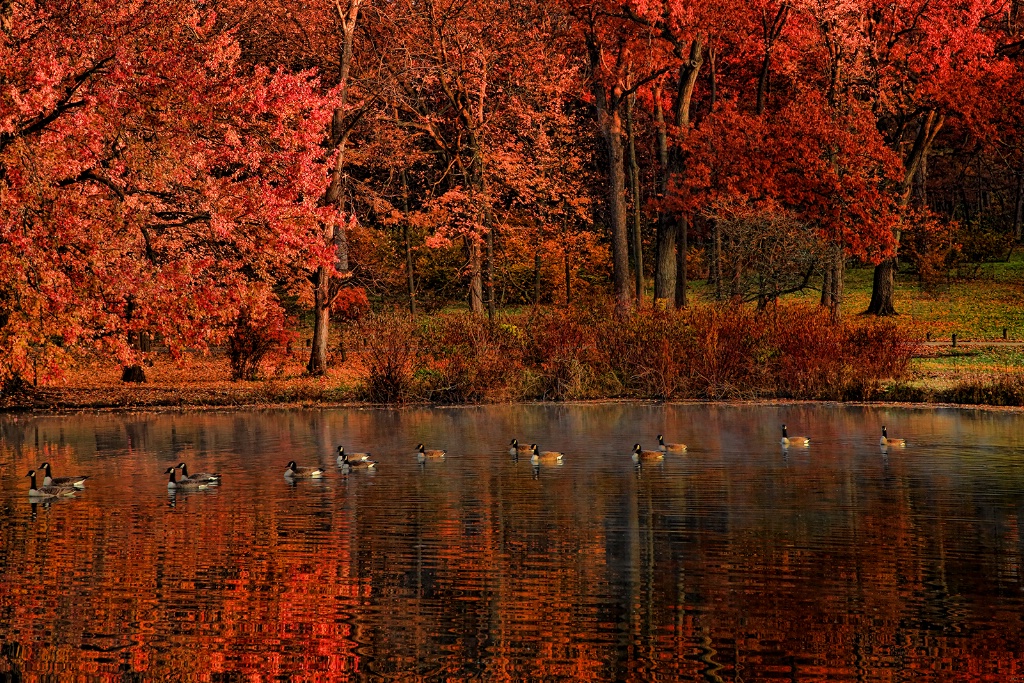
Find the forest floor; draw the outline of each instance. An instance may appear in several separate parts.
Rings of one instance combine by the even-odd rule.
[[[231,381],[228,360],[222,353],[188,355],[177,361],[157,353],[145,369],[148,381],[143,385],[120,382],[121,368],[111,361],[83,361],[58,381],[40,382],[38,387],[0,400],[0,410],[75,410],[105,408],[129,409],[227,407],[282,405],[337,405],[356,402],[362,369],[358,353],[349,353],[346,363],[335,358],[328,376],[314,379],[304,374],[307,349],[299,345],[292,354],[277,357],[259,381]],[[924,292],[912,275],[900,274],[896,286],[897,322],[923,343],[913,363],[911,379],[900,383],[897,395],[913,400],[927,400],[931,395],[970,383],[988,385],[1006,378],[1024,381],[1024,254],[1015,255],[1007,262],[982,264],[971,279],[962,279]],[[870,267],[848,270],[843,311],[846,316],[860,315],[869,302],[872,274]],[[694,298],[699,301],[709,298],[703,283],[694,283]],[[811,303],[817,300],[817,293],[809,290],[790,299]],[[957,334],[957,347],[952,347],[952,335]]]

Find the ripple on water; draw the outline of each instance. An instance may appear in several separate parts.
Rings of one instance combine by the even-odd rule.
[[[1020,674],[1024,472],[1020,466],[1024,433],[1019,416],[973,412],[801,406],[759,407],[612,405],[504,406],[463,409],[277,411],[171,415],[85,415],[0,421],[0,676],[121,678],[133,672],[146,679],[199,680],[240,678],[562,680],[1001,680]],[[21,474],[45,459],[60,473],[91,475],[87,489],[74,499],[30,506]],[[225,483],[204,491],[168,493],[163,468],[184,460],[192,471],[221,471]],[[688,452],[636,468],[629,455],[633,442],[653,447],[657,433],[691,444]],[[534,467],[506,452],[512,436],[568,453],[563,465]],[[338,444],[375,453],[379,471],[342,473],[333,457]],[[777,430],[783,421],[813,437],[810,449],[780,449]],[[285,481],[284,466],[290,460],[327,469],[322,480]],[[418,464],[411,447],[418,441],[449,449],[446,461]],[[881,453],[876,434],[883,423],[912,445]]]

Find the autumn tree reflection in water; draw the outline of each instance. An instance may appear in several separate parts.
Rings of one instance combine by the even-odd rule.
[[[229,680],[236,679],[404,680],[1004,680],[1022,673],[1022,472],[1016,462],[1024,432],[1016,415],[848,408],[601,405],[382,411],[361,410],[0,418],[0,676],[32,679],[75,672],[100,679]],[[19,474],[46,459],[58,470],[93,475],[80,497],[32,509]],[[692,443],[690,452],[636,471],[629,456],[630,444],[661,432]],[[223,486],[169,497],[162,468],[185,460],[192,469],[223,472]],[[506,453],[512,435],[570,453],[564,465],[533,469]],[[338,443],[375,452],[381,471],[341,475],[332,457]],[[779,451],[776,431],[783,418],[816,439],[810,451]],[[325,480],[286,483],[283,464],[292,459],[329,468]],[[887,456],[879,451],[875,434],[883,419],[911,441],[911,447]],[[448,461],[418,465],[411,452],[419,440],[448,448]]]

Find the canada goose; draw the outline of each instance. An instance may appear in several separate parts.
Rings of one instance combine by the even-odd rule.
[[[654,451],[642,450],[640,443],[635,443],[632,453],[632,459],[636,462],[651,460],[664,460],[664,453],[661,451]]]
[[[190,479],[184,479],[176,482],[176,477],[177,467],[168,467],[164,473],[169,475],[167,489],[200,490],[208,488],[208,483]]]
[[[36,470],[30,470],[26,476],[31,479],[30,483],[29,496],[36,498],[52,498],[68,496],[72,496],[79,490],[72,486],[44,486],[38,489],[36,481]]]
[[[799,436],[794,436],[792,437],[788,436],[787,427],[784,423],[782,426],[782,434],[781,445],[785,447],[790,446],[809,446],[810,442],[809,437]]]
[[[658,437],[660,451],[677,452],[682,452],[687,450],[686,444],[680,443],[665,443],[663,435],[659,434]]]
[[[366,452],[348,453],[345,452],[344,446],[338,446],[337,455],[338,459],[347,459],[352,462],[361,460],[365,461],[371,459],[371,454]]]
[[[553,451],[540,451],[537,445],[533,443],[531,462],[536,464],[541,462],[550,463],[561,463],[564,457],[564,453]]]
[[[367,459],[357,460],[349,460],[348,455],[342,455],[340,465],[343,471],[346,471],[350,469],[374,469],[377,463],[375,461]]]
[[[512,439],[510,446],[509,453],[511,455],[524,455],[532,453],[536,444],[520,445],[517,439]]]
[[[905,439],[899,438],[889,438],[887,435],[887,430],[885,426],[882,427],[882,435],[880,439],[880,446],[905,447],[906,443]]]
[[[90,477],[86,476],[78,476],[62,477],[52,478],[51,467],[47,461],[40,465],[38,469],[44,470],[44,477],[43,482],[44,486],[72,486],[78,488],[84,488],[84,482]]]
[[[295,461],[290,461],[284,474],[285,478],[320,478],[324,475],[324,470],[318,467],[297,467]]]
[[[220,483],[221,475],[219,474],[204,473],[204,472],[189,474],[187,470],[187,465],[182,461],[176,468],[181,470],[182,481],[189,480],[210,483]]]
[[[417,459],[421,462],[427,459],[444,459],[446,455],[446,451],[442,449],[425,449],[424,444],[421,443],[417,445]]]

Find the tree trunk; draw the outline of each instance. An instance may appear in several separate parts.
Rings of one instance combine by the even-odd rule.
[[[710,83],[709,87],[710,107],[713,112],[717,102],[717,83],[716,60],[716,49],[714,45],[710,45],[708,53],[709,61],[709,69]]]
[[[894,298],[894,273],[896,266],[895,259],[889,258],[884,260],[875,267],[871,299],[867,312],[879,316],[889,316],[897,314],[893,304]]]
[[[675,298],[677,268],[676,247],[676,224],[662,206],[659,210],[656,233],[655,272],[654,297],[656,303],[662,302],[667,306],[669,301]],[[669,156],[666,125],[661,100],[662,95],[660,86],[655,95],[655,111],[657,148],[660,169],[659,186],[659,200],[664,201],[667,195],[669,168]]]
[[[540,246],[538,245],[535,252],[534,267],[534,291],[533,302],[535,306],[540,303],[541,289],[541,263]]]
[[[837,322],[841,319],[841,306],[844,298],[845,270],[845,261],[843,248],[840,244],[836,249],[836,254],[831,281],[831,298],[830,308],[832,319]]]
[[[409,219],[409,196],[407,172],[404,168],[401,172],[401,177],[403,193],[403,210],[404,214],[403,227],[403,237],[405,245],[405,250],[410,311],[411,315],[416,315],[416,297],[414,271],[414,263],[411,242],[411,233]]]
[[[617,106],[613,109],[609,109],[599,104],[598,108],[602,131],[606,144],[609,181],[608,190],[608,220],[611,228],[613,264],[613,286],[617,312],[622,313],[628,312],[631,307],[631,292],[628,263],[628,248],[625,188],[624,153],[622,142],[622,125],[621,116]]]
[[[564,268],[566,303],[566,307],[570,306],[572,302],[571,281],[571,273],[570,254],[567,247],[564,251]]]
[[[820,301],[820,307],[827,308],[831,306],[831,283],[832,269],[830,261],[826,260],[822,266],[822,281]]]
[[[780,7],[773,20],[769,24],[764,17],[762,23],[764,42],[764,54],[758,80],[756,107],[756,111],[758,115],[762,114],[766,105],[766,100],[770,79],[771,57],[776,42],[780,36],[788,16],[790,4],[785,1]]]
[[[644,275],[641,228],[642,224],[642,200],[640,192],[639,172],[636,155],[633,121],[633,110],[635,103],[635,95],[626,99],[626,129],[628,148],[628,163],[630,183],[630,190],[633,202],[633,222],[632,229],[635,276],[635,293],[637,305],[642,307],[644,291]]]
[[[475,237],[471,236],[467,238],[469,253],[470,278],[469,293],[469,302],[470,310],[475,314],[480,315],[484,315],[482,268],[482,260],[480,246]]]
[[[324,206],[335,206],[341,219],[330,231],[327,236],[335,248],[335,271],[343,277],[348,276],[348,245],[342,213],[345,150],[348,134],[345,124],[345,113],[348,92],[347,83],[352,61],[354,34],[362,0],[348,0],[344,7],[340,2],[335,5],[341,25],[342,37],[340,48],[340,69],[338,85],[338,104],[333,113],[329,135],[329,143],[337,154],[330,183],[320,203]],[[326,361],[329,336],[330,308],[341,284],[333,283],[330,269],[320,265],[311,280],[314,287],[314,332],[307,369],[308,374],[315,376],[325,375],[327,368]]]
[[[720,228],[717,221],[713,221],[713,241],[712,248],[713,252],[712,261],[711,275],[713,279],[715,299],[720,302],[723,298],[721,261],[722,247],[722,237]]]
[[[688,222],[686,218],[681,218],[678,222],[680,239],[679,248],[676,255],[676,268],[678,276],[676,281],[675,302],[677,308],[684,308],[688,307],[688,276],[687,267],[688,245]]]
[[[842,303],[843,294],[845,259],[842,245],[831,244],[828,249],[823,266],[823,277],[821,295],[821,305],[828,309],[833,320],[838,321],[841,315],[840,307]]]
[[[943,124],[944,117],[931,110],[924,115],[912,148],[905,162],[905,173],[901,190],[900,204],[903,208],[908,205],[913,184],[913,180],[916,175],[922,159],[926,154]],[[896,255],[877,264],[874,272],[872,294],[867,313],[882,316],[889,316],[897,314],[894,304],[895,283],[894,279],[897,266]],[[895,246],[894,251],[898,249],[900,237],[898,231],[895,236]]]
[[[330,314],[329,308],[330,292],[330,277],[329,270],[322,265],[316,272],[314,287],[314,325],[310,359],[307,364],[308,375],[319,376],[326,374],[327,362],[327,350],[329,334]]]
[[[485,244],[486,251],[485,256],[485,285],[487,300],[487,312],[489,320],[493,322],[496,310],[494,281],[493,274],[494,238],[494,230],[492,221],[488,218],[487,222],[489,226],[486,233]],[[488,208],[487,213],[491,213]]]
[[[1013,225],[1015,238],[1018,243],[1022,241],[1022,228],[1024,228],[1024,169],[1018,171],[1014,217]]]
[[[123,366],[121,381],[131,383],[146,383],[147,379],[142,364],[134,364],[129,366]],[[147,352],[151,349],[148,332],[130,332],[126,335],[129,347],[142,352]],[[133,320],[136,304],[133,297],[129,297],[126,305],[125,320],[128,324]]]
[[[756,114],[761,115],[764,111],[769,77],[771,52],[766,50],[763,59],[758,81],[756,100]]]

